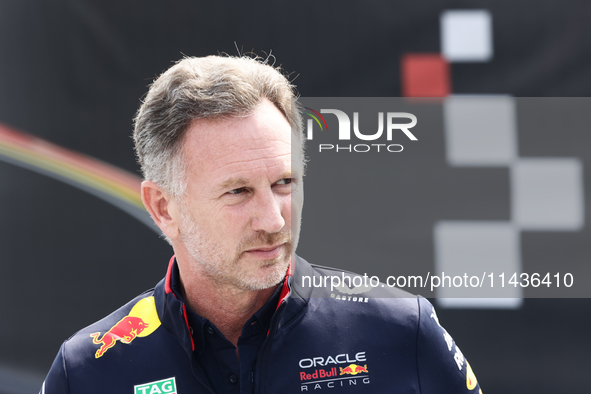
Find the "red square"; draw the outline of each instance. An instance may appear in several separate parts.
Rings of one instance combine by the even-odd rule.
[[[451,81],[449,64],[440,54],[424,53],[409,53],[404,55],[401,60],[402,96],[407,97],[444,97],[449,95],[451,91]]]

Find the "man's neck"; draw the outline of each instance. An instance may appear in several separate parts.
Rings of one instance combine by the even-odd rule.
[[[197,314],[210,321],[223,333],[226,338],[236,346],[244,326],[248,319],[264,305],[273,294],[278,285],[262,290],[242,290],[228,284],[216,284],[203,275],[195,271],[186,273],[181,272],[181,280],[183,295],[188,306]]]

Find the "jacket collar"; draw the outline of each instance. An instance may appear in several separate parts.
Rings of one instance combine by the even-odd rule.
[[[174,336],[175,336],[185,350],[190,354],[195,348],[194,344],[188,323],[186,304],[177,298],[171,288],[172,272],[176,269],[176,261],[174,255],[169,262],[166,277],[157,284],[154,290],[155,301],[157,312],[163,326]]]
[[[176,296],[172,288],[173,273],[178,271],[176,260],[174,255],[170,260],[167,271],[166,277],[157,284],[154,290],[154,294],[157,311],[162,324],[172,335],[176,337],[187,353],[191,354],[196,348],[188,321],[186,304]],[[297,256],[292,261],[288,269],[280,295],[275,314],[280,314],[279,318],[275,319],[277,329],[281,329],[285,324],[303,312],[312,289],[293,286],[302,281],[297,279],[303,275],[312,275],[313,269],[306,261]]]

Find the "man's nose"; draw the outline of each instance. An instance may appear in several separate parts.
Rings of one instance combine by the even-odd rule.
[[[253,206],[249,210],[251,214],[251,221],[253,230],[258,231],[264,231],[268,233],[278,233],[285,225],[285,219],[282,214],[282,197],[277,195],[271,190],[265,190],[258,193],[251,202]]]

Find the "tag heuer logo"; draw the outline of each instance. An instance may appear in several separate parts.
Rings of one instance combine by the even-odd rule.
[[[166,379],[134,386],[134,394],[177,394],[175,379],[174,377]]]

